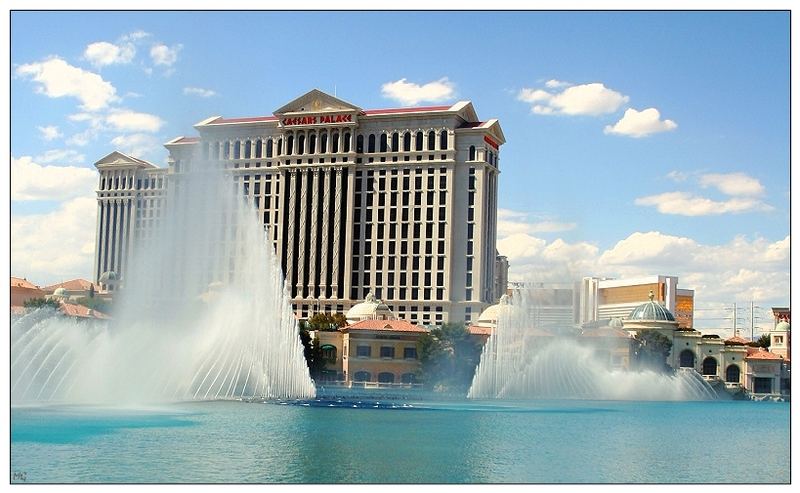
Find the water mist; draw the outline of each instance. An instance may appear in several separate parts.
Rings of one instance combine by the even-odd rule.
[[[230,174],[215,164],[195,161],[191,170],[171,175],[163,214],[156,227],[137,240],[133,255],[124,274],[124,286],[115,296],[113,318],[106,326],[77,321],[39,311],[23,316],[12,325],[12,404],[46,401],[109,403],[159,402],[192,399],[281,398],[309,398],[316,392],[305,362],[290,301],[269,235]]]

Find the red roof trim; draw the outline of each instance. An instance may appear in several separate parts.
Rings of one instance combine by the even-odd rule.
[[[222,117],[215,119],[207,124],[215,124],[238,123],[246,123],[266,121],[276,121],[279,119],[274,116],[261,116],[259,117],[252,117],[234,118],[226,119]]]
[[[200,141],[199,137],[182,137],[182,138],[174,142],[174,144],[192,143],[196,143]]]
[[[362,112],[366,115],[386,114],[403,113],[425,112],[430,111],[444,111],[450,109],[450,105],[445,106],[431,106],[417,107],[395,108],[365,110]]]

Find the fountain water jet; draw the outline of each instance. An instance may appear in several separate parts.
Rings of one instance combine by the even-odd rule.
[[[306,365],[290,300],[273,248],[269,231],[264,231],[249,197],[244,196],[230,173],[222,171],[217,164],[194,161],[192,171],[170,175],[169,188],[158,224],[151,232],[136,239],[137,245],[124,274],[124,288],[115,296],[113,320],[106,325],[75,321],[41,309],[15,320],[11,328],[12,382],[12,404],[36,401],[133,403],[190,399],[250,398],[310,398],[316,393]]]
[[[682,369],[671,375],[651,370],[630,370],[612,369],[598,357],[596,349],[587,340],[568,333],[550,334],[535,329],[532,297],[523,290],[517,290],[509,302],[501,307],[496,327],[486,343],[467,397],[479,399],[497,398],[508,399],[580,399],[603,400],[702,400],[716,398],[716,393],[696,371]]]

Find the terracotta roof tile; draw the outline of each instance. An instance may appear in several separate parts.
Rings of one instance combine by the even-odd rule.
[[[734,336],[724,341],[725,344],[734,345],[745,345],[749,343],[750,341],[743,338],[739,336]]]
[[[231,118],[225,119],[227,118],[220,117],[208,123],[211,124],[241,123],[276,121],[279,119],[274,116],[260,116],[258,117],[251,117]]]
[[[487,335],[487,336],[491,335],[493,329],[489,327],[481,327],[473,325],[469,326],[467,330],[468,330],[469,334],[474,335]]]
[[[111,317],[99,311],[90,309],[81,305],[66,303],[62,303],[60,309],[65,315],[74,317],[85,318],[106,319],[110,319]]]
[[[62,287],[68,291],[89,290],[92,285],[90,281],[83,279],[74,279],[42,288],[46,291],[53,291],[58,288]],[[95,285],[95,291],[97,288]]]
[[[752,360],[783,360],[782,357],[774,353],[772,353],[759,347],[760,348],[748,348],[748,353],[745,359]]]
[[[401,332],[406,332],[427,333],[427,330],[404,320],[363,320],[341,328],[342,331],[353,330],[381,330]]]
[[[19,287],[31,289],[41,289],[35,285],[23,278],[11,277],[10,280],[10,286],[15,287]]]

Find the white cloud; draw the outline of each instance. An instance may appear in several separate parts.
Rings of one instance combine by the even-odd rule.
[[[541,89],[523,88],[518,95],[519,100],[530,103],[539,102],[543,103],[532,106],[532,112],[539,114],[584,115],[596,116],[615,112],[623,105],[629,101],[629,97],[606,87],[601,83],[588,83],[590,84],[573,85],[560,92],[549,92]],[[563,87],[563,83],[555,84],[548,85],[549,89]]]
[[[696,306],[709,306],[715,304],[754,300],[763,304],[788,302],[789,284],[789,236],[774,242],[761,238],[749,239],[740,235],[724,245],[704,245],[691,238],[669,235],[656,231],[632,233],[605,251],[587,242],[569,243],[560,238],[551,242],[523,233],[515,233],[498,240],[497,247],[500,254],[508,257],[510,265],[509,280],[516,281],[556,282],[576,281],[585,276],[631,278],[657,274],[678,275],[681,288],[695,289]]]
[[[632,108],[628,108],[621,119],[614,126],[609,125],[605,127],[604,133],[620,135],[638,138],[647,136],[656,133],[674,130],[678,126],[673,120],[661,120],[660,112],[654,108],[648,108],[642,111],[638,111]]]
[[[760,195],[764,192],[764,188],[758,180],[738,171],[737,173],[719,174],[705,174],[700,177],[699,182],[702,187],[713,187],[725,194],[734,196],[741,195]]]
[[[37,127],[41,134],[41,138],[46,141],[51,141],[64,136],[59,130],[57,126],[47,126],[43,127],[39,126]]]
[[[641,206],[654,206],[661,214],[667,214],[689,216],[699,216],[716,215],[732,213],[759,212],[772,211],[773,207],[759,200],[751,198],[733,198],[723,201],[717,201],[685,192],[668,192],[659,194],[637,198],[635,204]]]
[[[69,96],[80,100],[84,109],[89,110],[98,110],[117,100],[116,89],[99,75],[71,65],[59,58],[52,58],[42,62],[20,65],[15,71],[18,76],[29,78],[38,83],[37,91],[49,97],[54,98]]]
[[[669,172],[666,176],[670,179],[676,182],[685,182],[689,175],[687,173],[674,170]]]
[[[382,93],[384,97],[398,101],[404,105],[415,105],[421,102],[442,102],[454,97],[455,91],[455,85],[446,77],[421,85],[409,82],[404,78],[397,81],[386,83],[382,85]]]
[[[161,142],[155,137],[151,135],[138,133],[134,134],[117,136],[111,140],[111,144],[117,149],[124,153],[135,156],[140,157],[146,156],[161,149]]]
[[[216,95],[216,92],[212,90],[195,87],[185,87],[183,90],[184,95],[192,95],[201,97],[206,98],[211,97]]]
[[[544,233],[549,233],[572,230],[576,227],[576,223],[569,223],[546,220],[538,221],[529,221],[529,213],[505,209],[498,209],[497,233],[499,238],[521,233],[529,234]]]
[[[83,167],[65,166],[43,166],[34,162],[32,158],[28,156],[17,158],[11,157],[11,200],[17,201],[34,200],[49,200],[60,201],[78,197],[92,197],[98,182],[98,175],[96,170]]]
[[[559,88],[568,86],[573,85],[567,82],[561,81],[555,79],[551,79],[551,80],[546,81],[545,86],[549,88]]]
[[[123,109],[116,109],[111,111],[105,120],[113,130],[124,132],[158,132],[165,122],[155,115]]]
[[[177,60],[179,51],[183,48],[180,44],[170,47],[164,44],[159,44],[152,45],[150,52],[151,59],[155,65],[172,66]]]
[[[50,213],[19,216],[11,215],[11,270],[44,285],[73,278],[91,278],[94,250],[97,203],[94,197],[79,197],[61,204],[58,209]]]
[[[72,149],[51,149],[42,154],[35,157],[35,161],[46,164],[52,163],[69,164],[83,163],[85,160],[85,156]]]
[[[118,45],[108,42],[102,41],[89,44],[84,52],[84,58],[88,60],[91,64],[97,67],[101,67],[114,64],[126,64],[132,61],[136,53],[136,49],[132,43],[126,43]]]

